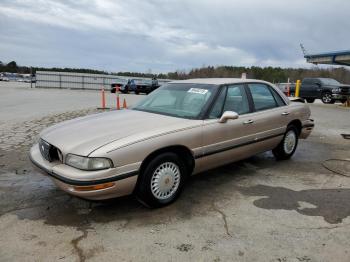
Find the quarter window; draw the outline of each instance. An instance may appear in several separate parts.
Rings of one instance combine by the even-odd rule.
[[[276,91],[271,88],[272,89],[270,89],[274,97],[276,102],[277,102],[278,106],[282,106],[286,105],[282,98],[281,97]]]
[[[277,104],[274,97],[269,89],[269,87],[264,84],[249,84],[250,91],[251,93],[255,108],[256,111],[264,110],[269,109],[276,107],[277,107]]]

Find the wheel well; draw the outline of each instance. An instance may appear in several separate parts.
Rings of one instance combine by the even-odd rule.
[[[158,155],[167,152],[172,152],[178,155],[183,161],[188,169],[189,175],[193,171],[195,163],[191,150],[184,146],[178,145],[174,145],[176,146],[170,146],[163,148],[157,150],[148,155],[143,161],[140,168],[140,172],[141,174],[151,160]]]
[[[300,134],[302,129],[302,125],[301,121],[296,119],[296,120],[291,121],[288,125],[288,126],[292,125],[296,127],[299,133],[300,136]]]

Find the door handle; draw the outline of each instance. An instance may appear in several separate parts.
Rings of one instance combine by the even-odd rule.
[[[289,112],[284,112],[280,115],[285,115],[283,116],[289,115]]]
[[[252,124],[254,121],[250,119],[251,120],[244,121],[243,124]]]

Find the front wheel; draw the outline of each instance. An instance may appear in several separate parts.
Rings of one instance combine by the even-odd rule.
[[[324,92],[326,93],[323,93],[321,99],[324,104],[333,104],[335,102],[332,97],[332,94],[328,92]]]
[[[165,206],[173,202],[180,194],[184,185],[187,175],[187,170],[185,164],[176,154],[168,152],[170,153],[164,153],[157,156],[149,162],[144,170],[140,175],[136,191],[136,196],[141,203],[152,208]]]
[[[294,125],[289,125],[291,126],[288,126],[285,134],[282,140],[276,148],[272,150],[273,154],[277,160],[285,160],[291,158],[295,151],[297,147],[298,141],[298,135],[299,133],[297,129]]]

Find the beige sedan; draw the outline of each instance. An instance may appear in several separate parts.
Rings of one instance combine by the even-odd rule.
[[[178,197],[185,184],[187,178],[191,175],[235,161],[240,160],[271,149],[277,160],[288,159],[295,153],[299,138],[307,138],[314,126],[308,106],[301,102],[292,102],[277,88],[268,82],[257,80],[229,79],[196,79],[172,82],[164,85],[146,97],[132,109],[92,115],[60,123],[41,132],[39,143],[31,147],[30,158],[34,165],[45,174],[51,177],[58,187],[69,193],[83,198],[96,200],[118,197],[134,193],[141,202],[148,206],[157,207],[169,204]]]

